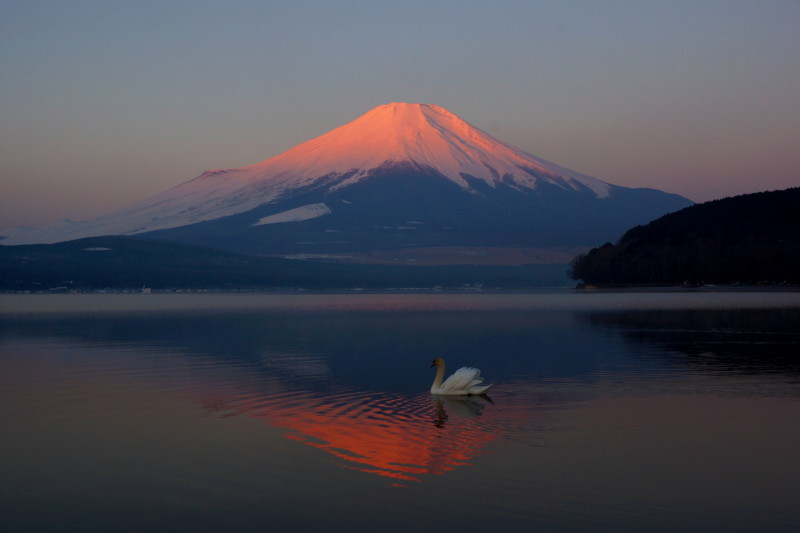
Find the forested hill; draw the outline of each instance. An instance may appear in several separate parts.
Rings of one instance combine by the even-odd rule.
[[[785,190],[756,193],[717,200],[688,207],[627,231],[616,245],[606,244],[572,260],[572,278],[594,285],[639,284],[669,284],[800,283],[800,187]]]

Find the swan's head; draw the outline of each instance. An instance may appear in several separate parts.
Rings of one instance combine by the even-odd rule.
[[[431,364],[431,367],[438,366],[436,367],[443,365],[444,363],[443,359],[441,358],[437,358],[433,360]]]

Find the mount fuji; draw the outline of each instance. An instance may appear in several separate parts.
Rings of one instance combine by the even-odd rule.
[[[210,170],[187,182],[120,211],[93,220],[62,223],[38,229],[16,229],[5,232],[1,245],[50,243],[102,235],[133,235],[258,255],[315,256],[370,253],[376,251],[454,247],[539,248],[596,246],[600,242],[615,240],[626,230],[692,204],[687,198],[657,190],[621,187],[550,163],[502,141],[468,123],[447,110],[432,104],[392,103],[375,108],[355,120],[265,161],[240,168]]]

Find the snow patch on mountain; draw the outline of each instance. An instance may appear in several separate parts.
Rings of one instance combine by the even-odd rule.
[[[297,222],[317,218],[332,213],[331,209],[324,203],[317,203],[303,206],[285,211],[262,218],[252,226],[280,223]]]

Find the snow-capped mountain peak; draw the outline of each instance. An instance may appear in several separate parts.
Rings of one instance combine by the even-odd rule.
[[[375,182],[371,178],[393,167],[395,177],[403,175],[399,182],[435,189],[448,181],[451,188],[475,196],[494,195],[492,191],[513,190],[533,200],[545,189],[574,197],[601,201],[609,199],[615,191],[624,189],[551,163],[504,142],[468,123],[449,111],[433,104],[392,103],[376,107],[354,120],[278,155],[255,164],[236,168],[210,170],[191,180],[122,210],[93,220],[22,231],[7,231],[1,244],[23,244],[46,243],[102,235],[132,235],[183,227],[258,210],[248,225],[264,229],[285,221],[306,222],[325,216],[326,220],[336,216],[331,207],[322,202],[327,194],[338,194],[356,185]],[[300,204],[292,200],[313,190],[323,194]],[[406,201],[419,203],[421,197],[411,195]],[[349,200],[341,198],[340,206],[350,204]]]
[[[432,168],[463,187],[470,188],[463,174],[483,180],[492,186],[505,177],[511,177],[518,186],[535,189],[538,179],[556,181],[564,186],[585,185],[601,198],[608,194],[608,184],[594,178],[576,173],[543,160],[506,143],[471,125],[448,110],[432,104],[391,103],[376,107],[355,120],[314,139],[301,144],[275,157],[243,169],[261,174],[283,175],[287,171],[293,175],[286,178],[290,181],[305,181],[345,170],[359,170],[349,181],[358,181],[370,171],[386,163],[411,163],[421,167]]]

